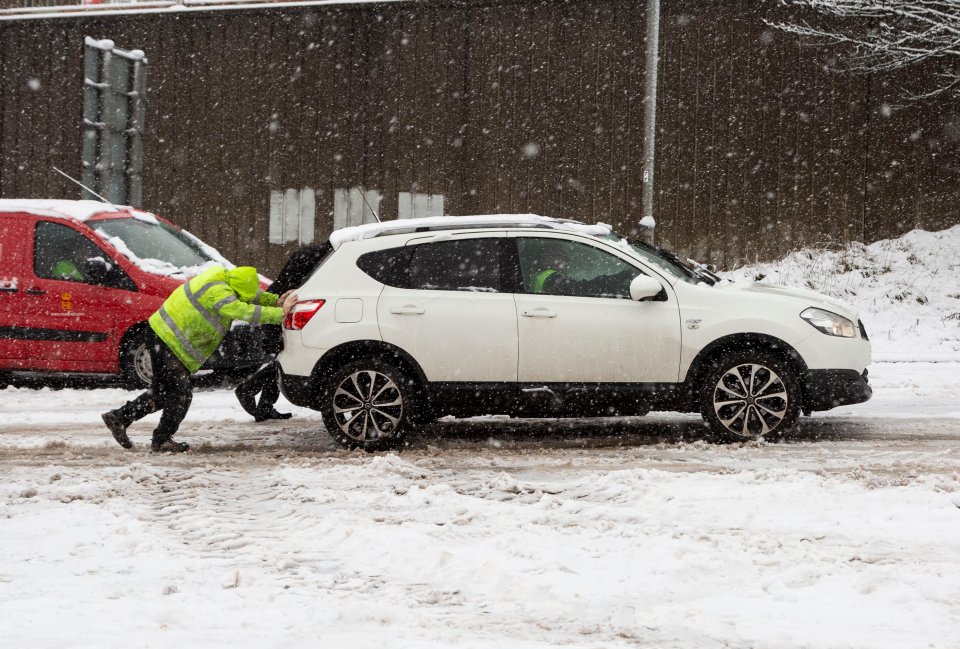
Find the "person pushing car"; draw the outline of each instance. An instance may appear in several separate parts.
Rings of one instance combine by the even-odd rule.
[[[192,400],[191,377],[215,351],[228,331],[233,320],[240,320],[254,324],[279,324],[297,299],[296,293],[289,291],[280,296],[260,290],[257,270],[252,267],[240,267],[228,270],[221,266],[213,266],[177,288],[148,320],[147,344],[150,354],[153,370],[150,388],[138,397],[119,408],[103,414],[102,419],[120,445],[128,449],[133,446],[126,431],[133,422],[159,410],[164,411],[152,437],[152,451],[157,452],[183,452],[189,450],[189,445],[172,439],[186,415]]]
[[[291,417],[291,413],[280,413],[274,407],[280,396],[280,391],[277,381],[276,360],[271,360],[240,382],[236,388],[235,393],[242,407],[259,422],[274,419],[286,419]],[[306,245],[293,252],[281,269],[275,280],[267,289],[271,292],[283,294],[303,285],[317,266],[334,248],[328,243]],[[275,357],[283,348],[282,331],[280,326],[267,325],[263,329],[263,347],[266,354]],[[259,392],[260,396],[259,404],[255,398]]]

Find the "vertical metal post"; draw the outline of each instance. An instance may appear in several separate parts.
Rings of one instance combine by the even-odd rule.
[[[108,87],[102,89],[101,100],[101,118],[104,124],[100,149],[100,193],[110,201],[117,204],[124,204],[127,199],[126,167],[128,110],[129,104],[127,95],[129,84],[129,65],[111,49],[103,52],[102,78]]]
[[[642,213],[643,223],[650,224],[646,227],[641,227],[641,236],[653,240],[654,210],[654,178],[657,96],[659,49],[660,1],[656,0],[647,0],[646,19],[644,94],[643,166],[642,177]]]
[[[141,50],[124,50],[116,48],[112,40],[97,40],[86,36],[84,66],[84,107],[83,180],[85,185],[115,204],[128,204],[139,208],[142,204],[142,178],[144,163],[143,138],[146,107],[147,79],[147,60]],[[85,191],[81,197],[91,199],[97,197]]]
[[[142,207],[142,177],[144,156],[143,145],[143,134],[145,126],[146,99],[147,89],[147,69],[146,60],[142,58],[133,62],[133,72],[132,89],[130,93],[130,112],[131,116],[128,173],[129,188],[128,197],[128,204],[134,207]]]
[[[97,168],[99,135],[99,92],[98,88],[101,82],[100,73],[100,60],[101,50],[86,43],[84,50],[83,131],[82,154],[82,180],[83,184],[95,191],[99,192],[99,177]],[[81,190],[81,199],[96,200],[94,196],[85,190]]]

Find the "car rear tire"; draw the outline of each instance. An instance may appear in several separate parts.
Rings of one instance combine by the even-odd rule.
[[[376,358],[350,362],[333,372],[325,384],[321,398],[321,413],[327,430],[337,443],[347,448],[374,451],[395,448],[404,444],[409,434],[416,428],[422,408],[420,390],[415,379],[396,366]]]
[[[746,441],[778,438],[793,426],[800,412],[801,392],[793,368],[778,356],[767,351],[746,349],[722,354],[710,362],[700,387],[700,408],[703,419],[713,434],[723,441]]]
[[[122,344],[120,358],[121,378],[125,388],[135,390],[148,388],[151,384],[153,374],[151,358],[144,333],[140,332],[127,337]]]

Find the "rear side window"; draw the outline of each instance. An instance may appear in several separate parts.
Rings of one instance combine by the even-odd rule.
[[[479,292],[500,292],[499,244],[497,238],[474,238],[418,245],[413,247],[413,253],[409,266],[409,288],[425,290],[472,291]]]
[[[358,258],[357,265],[363,272],[379,282],[393,287],[406,288],[408,283],[407,270],[413,248],[394,248],[366,253]]]
[[[370,276],[387,285],[405,289],[483,292],[500,292],[499,240],[495,238],[473,238],[416,245],[368,253],[358,258],[358,266]]]

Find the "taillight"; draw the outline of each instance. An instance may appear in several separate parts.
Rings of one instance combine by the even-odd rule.
[[[290,330],[301,330],[325,303],[325,300],[309,300],[297,302],[285,316],[283,322],[283,328]]]

